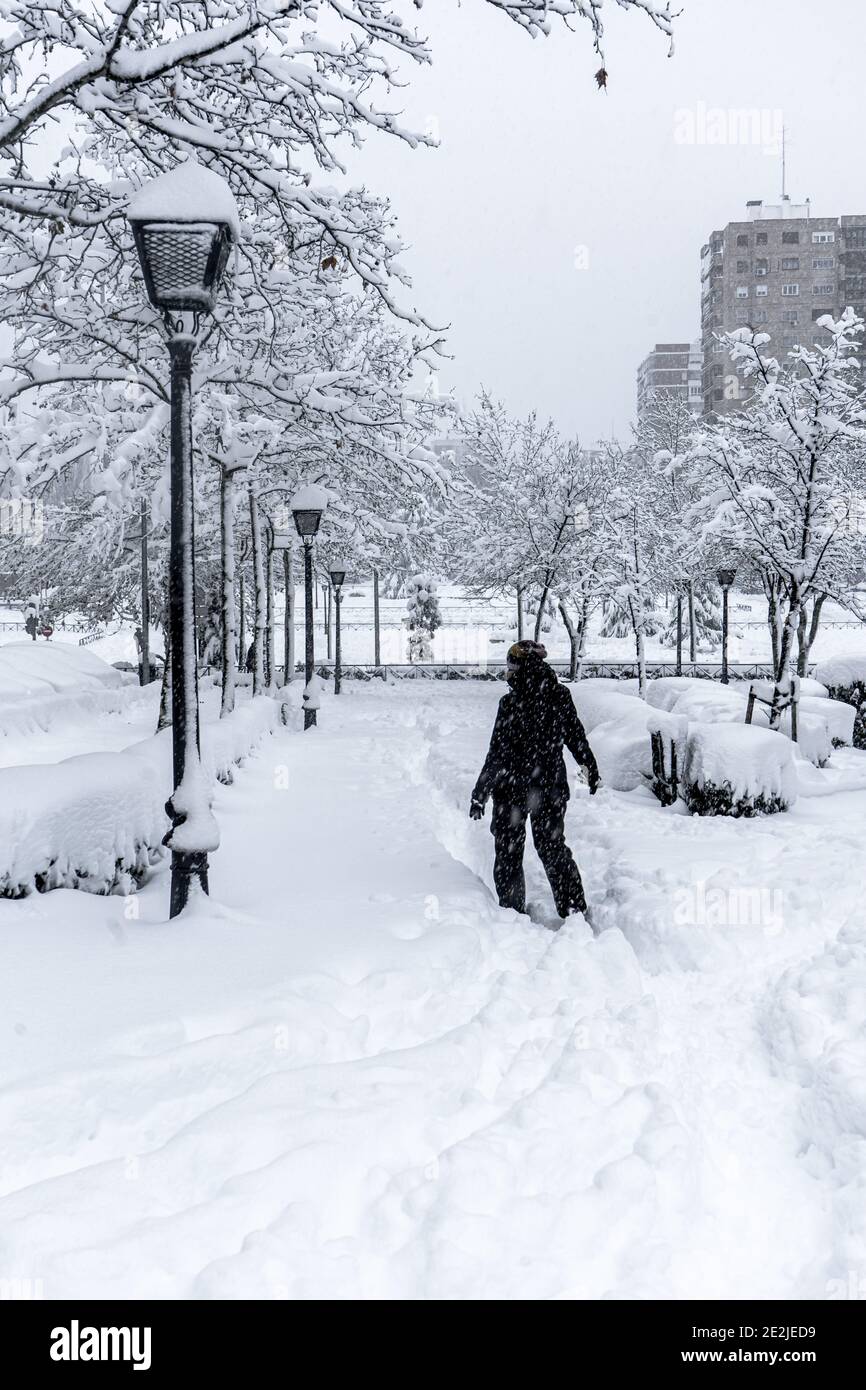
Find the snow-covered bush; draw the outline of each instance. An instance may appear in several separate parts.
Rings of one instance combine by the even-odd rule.
[[[141,882],[149,867],[165,853],[161,841],[169,826],[164,804],[172,782],[171,732],[166,730],[121,752],[84,754],[53,764],[0,769],[0,897],[22,897],[35,890],[41,892],[63,887],[101,894],[130,892]],[[275,725],[279,716],[279,703],[265,697],[238,706],[229,717],[202,724],[202,765],[208,782],[230,782],[232,770]]]
[[[832,658],[818,665],[816,672],[817,679],[826,686],[831,697],[852,706],[855,712],[852,736],[853,747],[866,749],[866,658]]]
[[[778,732],[737,723],[694,723],[689,726],[683,772],[683,791],[687,806],[696,814],[748,817],[787,810],[797,799],[797,782],[791,741]]]
[[[647,684],[646,703],[657,709],[669,712],[673,709],[682,695],[693,690],[706,691],[707,681],[699,677],[673,676],[652,678]]]
[[[413,577],[408,583],[407,616],[406,623],[410,631],[408,650],[408,656],[411,663],[433,661],[432,639],[436,631],[441,625],[441,616],[438,603],[436,582],[430,575],[421,574]]]

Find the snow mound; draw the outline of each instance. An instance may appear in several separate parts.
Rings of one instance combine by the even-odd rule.
[[[0,709],[17,701],[29,701],[35,696],[119,687],[128,683],[122,674],[86,648],[57,643],[27,641],[3,645],[0,649]]]
[[[681,696],[694,690],[700,691],[712,686],[710,682],[693,677],[675,676],[671,677],[658,677],[648,682],[646,698],[648,705],[667,712],[671,712]]]
[[[819,664],[816,669],[816,679],[828,688],[849,687],[857,683],[866,684],[866,657],[852,657],[831,658]]]
[[[0,896],[13,897],[63,887],[98,893],[129,893],[141,881],[149,866],[163,854],[162,839],[170,825],[164,807],[171,788],[171,732],[170,728],[119,753],[85,753],[54,764],[0,769]],[[202,766],[208,784],[232,781],[232,768],[277,724],[280,705],[266,696],[239,707],[228,718],[202,725]]]
[[[750,725],[730,723],[712,724],[694,723],[690,726],[685,758],[684,779],[687,787],[704,791],[711,788],[728,788],[732,802],[778,802],[787,809],[797,800],[798,785],[791,741],[779,733]]]

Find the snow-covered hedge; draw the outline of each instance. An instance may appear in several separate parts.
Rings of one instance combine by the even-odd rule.
[[[603,784],[616,790],[626,791],[647,785],[652,775],[652,754],[647,721],[651,709],[637,694],[623,693],[621,683],[600,678],[582,681],[569,686],[572,697],[596,758]]]
[[[819,664],[815,675],[827,688],[831,697],[852,707],[854,711],[854,720],[852,736],[853,747],[866,748],[866,658],[835,658]]]
[[[750,725],[730,723],[710,724],[693,723],[689,727],[683,773],[683,791],[688,809],[701,815],[753,816],[787,810],[797,799],[797,784],[792,742],[778,733]]]
[[[19,897],[31,892],[63,887],[99,893],[128,893],[141,881],[149,866],[164,853],[161,841],[169,826],[164,807],[171,788],[171,732],[170,728],[121,752],[84,754],[54,764],[0,769],[0,896]],[[239,706],[228,718],[202,725],[202,762],[209,780],[230,781],[233,769],[279,720],[279,704],[265,696]]]

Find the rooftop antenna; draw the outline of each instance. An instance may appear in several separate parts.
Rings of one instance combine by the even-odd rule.
[[[788,196],[786,190],[786,128],[783,123],[782,130],[781,157],[782,175],[782,202],[788,201]]]

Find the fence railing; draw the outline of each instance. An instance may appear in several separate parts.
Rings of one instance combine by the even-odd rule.
[[[453,662],[405,663],[384,662],[379,665],[355,662],[344,662],[344,674],[350,678],[353,670],[369,674],[392,674],[400,678],[418,678],[457,677],[504,677],[504,662]],[[683,662],[679,673],[675,661],[646,661],[646,671],[649,678],[681,676],[712,680],[719,680],[723,669],[720,662]],[[617,679],[638,678],[637,662],[605,661],[583,661],[580,670],[580,678],[608,678]],[[732,680],[774,679],[771,663],[751,662],[728,662],[728,671]],[[568,675],[569,661],[552,659],[547,662],[558,674]],[[317,660],[317,669],[330,672],[333,668],[333,662]],[[814,673],[814,665],[809,666],[809,674]]]

